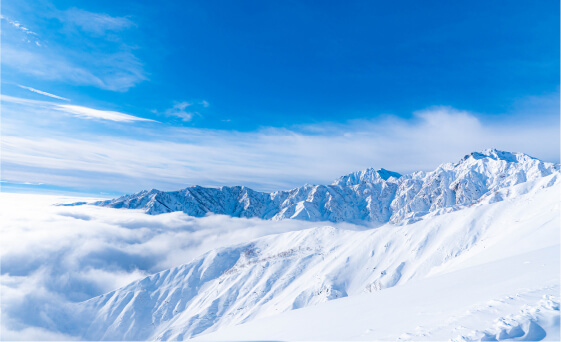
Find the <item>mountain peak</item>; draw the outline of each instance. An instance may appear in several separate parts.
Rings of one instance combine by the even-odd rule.
[[[377,170],[373,168],[369,168],[364,170],[359,171],[348,174],[337,179],[332,185],[343,185],[348,186],[355,185],[363,183],[374,183],[381,180],[386,181],[392,177],[399,179],[402,175],[396,172],[390,171],[382,168]]]
[[[383,168],[381,168],[375,172],[384,180],[388,180],[390,177],[399,178],[402,176],[402,175],[396,172],[390,171]]]
[[[535,160],[537,159],[535,158],[523,153],[502,151],[494,148],[490,148],[479,152],[473,152],[463,158],[460,163],[469,159],[476,160],[480,160],[486,158],[497,160],[502,160],[511,163],[518,163],[522,161]]]

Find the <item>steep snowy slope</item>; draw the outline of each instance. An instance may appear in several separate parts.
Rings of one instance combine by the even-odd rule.
[[[125,287],[76,305],[76,317],[79,322],[88,322],[81,333],[84,338],[98,340],[139,339],[180,340],[225,327],[339,298],[383,290],[431,275],[444,273],[548,247],[559,249],[559,184],[557,173],[542,178],[541,161],[530,160],[533,166],[524,165],[524,177],[532,180],[488,194],[479,204],[465,210],[438,216],[406,226],[386,225],[374,230],[360,231],[348,231],[324,227],[269,236],[236,246],[214,250],[185,265],[144,278]],[[466,163],[464,170],[477,169],[494,161],[505,169],[509,169],[514,162],[471,155],[457,165],[446,165],[424,178],[433,180],[456,169],[459,164]],[[484,184],[488,189],[496,183],[519,183],[521,173],[509,172],[510,176]],[[452,178],[441,179],[440,184],[445,184]],[[493,204],[499,198],[508,200]],[[457,189],[462,189],[462,183],[458,181]],[[486,175],[482,169],[477,174]]]
[[[214,188],[192,187],[178,191],[166,192],[156,190],[146,191],[112,200],[97,202],[96,205],[118,208],[143,209],[149,214],[157,214],[175,211],[182,211],[192,216],[200,217],[209,213],[222,214],[238,217],[254,217],[277,220],[288,218],[313,221],[345,222],[380,225],[387,222],[396,223],[409,223],[417,221],[426,214],[438,212],[444,209],[455,210],[474,204],[483,197],[503,188],[559,173],[560,168],[558,164],[547,163],[521,153],[510,153],[490,149],[482,152],[471,153],[457,163],[442,164],[432,172],[417,172],[404,176],[390,171],[369,169],[349,174],[338,179],[331,185],[308,185],[288,191],[281,191],[270,193],[257,192],[243,186]],[[494,200],[503,200],[501,196]]]
[[[194,337],[199,341],[332,341],[336,340],[399,341],[561,341],[560,329],[559,245],[536,250],[449,273],[423,279],[375,293],[359,295],[287,312],[235,326],[226,327],[215,332]]]

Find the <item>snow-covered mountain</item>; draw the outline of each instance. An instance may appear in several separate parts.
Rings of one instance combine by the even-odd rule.
[[[111,200],[93,203],[101,206],[144,210],[149,214],[159,214],[181,210],[191,216],[200,217],[209,213],[222,214],[237,217],[256,217],[264,219],[281,220],[286,218],[313,221],[349,222],[363,224],[380,225],[386,223],[411,223],[430,213],[437,214],[443,211],[453,211],[492,197],[492,201],[499,201],[505,198],[495,195],[497,191],[507,187],[559,173],[559,164],[547,163],[522,153],[513,153],[489,149],[484,151],[471,153],[456,163],[443,164],[431,172],[419,172],[403,175],[383,169],[377,170],[371,168],[341,177],[329,185],[307,185],[287,191],[279,191],[271,193],[258,192],[243,186],[208,188],[196,186],[177,191],[166,192],[157,190],[145,191]]]
[[[434,217],[404,226],[385,225],[376,229],[352,231],[323,227],[268,236],[235,246],[213,250],[184,265],[152,275],[119,289],[76,305],[74,318],[79,322],[82,338],[97,340],[181,340],[227,327],[340,298],[375,292],[447,272],[472,269],[474,265],[484,264],[552,246],[555,253],[559,254],[559,187],[561,183],[557,174],[544,175],[545,172],[556,173],[556,168],[523,155],[500,155],[494,150],[487,154],[473,154],[456,164],[446,164],[430,174],[415,174],[406,180],[418,185],[416,204],[429,206],[421,199],[442,198],[441,206],[454,199],[449,192],[455,192],[456,200],[481,199],[480,192],[493,190],[493,194],[464,210]],[[559,283],[556,260],[549,268],[528,268],[540,276],[521,277],[526,283],[513,283],[509,291],[530,286],[554,286]],[[453,279],[466,287],[457,294],[467,293],[470,281],[481,282],[498,272],[487,270],[483,273],[470,271]],[[351,183],[378,185],[387,189],[388,178],[377,183],[370,182],[378,177],[365,172],[340,180]],[[384,307],[361,307],[359,299],[350,308],[365,315],[388,310]],[[488,291],[483,286],[471,300],[484,298]],[[346,340],[360,332],[350,330],[342,338]],[[500,277],[514,277],[510,268]],[[451,298],[439,308],[449,310]],[[495,286],[501,295],[513,295],[502,291],[502,286]],[[492,204],[498,197],[508,200]],[[424,181],[417,184],[415,176]]]

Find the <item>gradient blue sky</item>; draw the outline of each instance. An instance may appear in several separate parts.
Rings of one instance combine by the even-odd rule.
[[[420,169],[429,170],[444,162],[457,160],[470,151],[491,147],[523,152],[559,163],[559,1],[199,1],[18,1],[2,2],[2,181],[4,191],[39,191],[54,190],[110,195],[150,188],[175,189],[191,185],[247,185],[262,190],[284,189],[304,183],[330,182],[335,177],[365,167],[382,167],[404,173]]]

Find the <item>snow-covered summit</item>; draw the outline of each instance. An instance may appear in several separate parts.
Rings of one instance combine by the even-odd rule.
[[[472,152],[471,154],[464,157],[464,161],[466,159],[472,158],[477,160],[481,159],[488,158],[496,160],[503,160],[509,162],[524,162],[530,160],[539,160],[524,153],[517,153],[502,151],[492,148],[494,149],[486,149],[480,152]]]
[[[442,164],[431,172],[420,171],[405,175],[383,169],[368,169],[352,173],[335,180],[332,185],[307,185],[287,191],[279,191],[271,193],[258,192],[246,187],[233,187],[209,188],[196,186],[177,191],[166,192],[157,190],[145,191],[107,201],[95,202],[96,205],[118,208],[143,209],[150,215],[176,211],[182,211],[192,216],[200,217],[210,213],[241,217],[256,217],[264,219],[280,220],[288,218],[311,221],[349,222],[362,224],[405,223],[413,222],[428,214],[456,210],[484,201],[499,201],[509,194],[497,194],[500,189],[555,174],[551,183],[556,182],[560,171],[559,164],[545,162],[522,153],[503,152],[493,148],[467,155],[458,162]]]
[[[347,175],[340,177],[331,184],[334,185],[350,186],[355,185],[363,183],[374,183],[382,181],[386,181],[391,178],[395,178],[394,181],[401,177],[401,174],[381,168],[382,169],[377,170],[373,168],[368,168],[368,169],[351,173]]]

